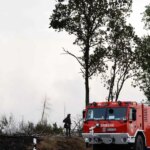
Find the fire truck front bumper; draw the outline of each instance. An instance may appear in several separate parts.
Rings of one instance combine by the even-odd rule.
[[[135,137],[131,137],[126,133],[92,133],[94,134],[88,133],[82,133],[82,135],[86,143],[93,144],[123,144],[121,145],[126,144],[124,145],[135,143]]]

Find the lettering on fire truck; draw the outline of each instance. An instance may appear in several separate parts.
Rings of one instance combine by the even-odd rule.
[[[100,124],[101,127],[114,127],[114,124]]]

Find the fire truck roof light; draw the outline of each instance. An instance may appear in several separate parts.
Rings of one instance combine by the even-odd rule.
[[[93,102],[93,106],[97,106],[97,103],[95,102]]]
[[[118,101],[118,105],[121,106],[122,102],[120,101]]]

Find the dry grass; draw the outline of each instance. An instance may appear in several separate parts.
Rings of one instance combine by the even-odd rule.
[[[39,150],[90,150],[92,149],[87,149],[85,148],[85,144],[82,138],[78,137],[66,137],[56,136],[53,136],[49,137],[44,137],[37,147],[38,147]]]

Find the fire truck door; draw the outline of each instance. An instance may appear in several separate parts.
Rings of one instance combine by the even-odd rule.
[[[128,128],[130,135],[134,135],[135,133],[137,128],[136,123],[137,118],[136,115],[137,117],[136,113],[137,115],[136,110],[135,108],[130,108],[129,113],[129,128]]]

